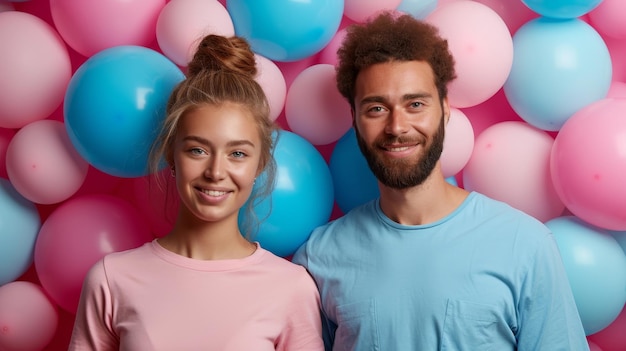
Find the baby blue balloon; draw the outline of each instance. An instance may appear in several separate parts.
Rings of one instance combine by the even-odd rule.
[[[15,280],[25,273],[32,264],[36,239],[41,226],[40,218],[35,204],[21,196],[7,179],[0,178],[0,286]]]
[[[102,51],[92,56],[79,67],[72,77],[66,91],[64,107],[65,124],[71,141],[80,155],[93,166],[103,172],[115,176],[128,178],[148,175],[147,165],[149,152],[160,125],[165,116],[165,109],[168,98],[175,85],[184,78],[182,71],[172,62],[160,53],[148,48],[137,46],[117,46]]]
[[[557,242],[578,309],[586,334],[590,335],[603,329],[616,319],[626,301],[626,256],[617,240],[606,230],[590,225],[574,216],[563,216],[551,220],[545,223],[552,231]]]
[[[254,238],[263,247],[281,257],[286,257],[293,254],[309,237],[313,229],[327,222],[330,218],[334,203],[332,178],[325,160],[315,147],[299,135],[282,129],[278,134],[278,139],[274,152],[277,168],[275,187],[270,197],[262,200],[254,206],[254,213],[261,221],[258,232]],[[242,210],[239,217],[240,226],[250,220],[247,213]],[[263,184],[265,179],[257,180],[257,184]]]
[[[602,0],[522,0],[523,3],[529,8],[542,16],[563,19],[573,19],[584,15],[588,13],[600,4]]]
[[[435,10],[438,4],[438,0],[404,0],[397,6],[396,10],[409,14],[415,18],[420,19],[426,19],[427,16]]]
[[[352,127],[337,141],[331,155],[329,162],[329,166],[335,188],[335,200],[340,210],[345,213],[358,206],[376,198],[380,196],[377,180],[369,167],[365,158],[360,151],[356,138],[356,133]]]
[[[512,68],[503,88],[507,99],[514,111],[524,120],[535,127],[548,131],[558,131],[573,114],[583,107],[606,97],[612,81],[612,62],[607,46],[595,29],[580,19],[558,20],[543,18],[538,18],[528,22],[518,29],[513,38],[514,56]]]
[[[246,38],[256,53],[275,61],[289,62],[306,58],[318,52],[328,44],[338,30],[343,14],[344,0],[317,0],[313,1],[291,0],[227,0],[227,8],[234,25],[236,34]]]

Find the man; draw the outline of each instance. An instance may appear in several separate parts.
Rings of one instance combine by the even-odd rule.
[[[365,24],[352,26],[338,52],[337,87],[352,106],[354,127],[360,148],[379,183],[380,198],[354,209],[342,217],[315,230],[308,241],[295,253],[293,261],[305,266],[315,279],[321,294],[326,348],[336,350],[428,351],[433,350],[534,350],[589,350],[586,338],[555,241],[547,228],[537,220],[505,204],[454,186],[445,181],[439,160],[443,145],[444,129],[450,114],[446,86],[455,77],[453,60],[445,40],[441,39],[434,27],[409,17],[385,13]]]

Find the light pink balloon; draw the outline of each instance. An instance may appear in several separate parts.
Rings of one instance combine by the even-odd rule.
[[[474,146],[474,134],[472,126],[469,120],[461,110],[451,107],[449,120],[445,127],[445,135],[443,151],[440,158],[442,171],[445,178],[454,176],[462,170],[470,159]]]
[[[337,31],[327,46],[322,49],[318,55],[318,63],[322,63],[329,64],[336,66],[337,64],[337,51],[339,48],[346,35],[346,29],[342,28]]]
[[[598,32],[611,37],[619,39],[626,39],[626,21],[624,20],[626,16],[626,1],[622,0],[602,0],[597,7],[588,13],[589,22]]]
[[[611,85],[607,94],[607,98],[617,98],[626,99],[626,83],[617,81],[612,81]]]
[[[78,305],[82,283],[87,272],[96,262],[107,254],[137,247],[153,239],[148,225],[135,207],[121,198],[105,194],[94,194],[74,197],[63,203],[52,212],[42,225],[35,245],[34,262],[38,277],[43,287],[52,299],[62,308],[71,313],[75,313]]]
[[[552,183],[550,173],[550,154],[554,141],[550,135],[544,131],[535,128],[525,122],[505,121],[493,125],[483,131],[476,139],[472,156],[463,171],[463,184],[466,189],[480,192],[495,199],[505,202],[514,207],[527,213],[543,222],[559,216],[563,211],[565,207],[556,192]]]
[[[156,23],[160,12],[166,4],[166,0],[50,0],[50,9],[54,25],[65,42],[77,52],[85,57],[89,57],[102,50],[116,46],[127,45],[148,46],[156,39]]]
[[[18,131],[9,144],[6,155],[6,165],[9,179],[17,191],[23,196],[34,203],[43,204],[53,204],[61,202],[69,198],[80,188],[84,181],[88,170],[88,164],[74,148],[62,122],[50,120],[41,120],[29,124]]]
[[[0,128],[0,177],[8,179],[8,174],[6,170],[6,152],[9,144],[12,139],[16,133],[16,130],[10,129]]]
[[[605,229],[622,231],[626,229],[626,100],[606,98],[598,101],[578,111],[567,120],[556,137],[552,153],[550,166],[553,181],[557,192],[568,209],[582,220]]]
[[[336,88],[334,66],[329,64],[316,64],[307,68],[299,74],[288,89],[285,107],[285,115],[289,128],[295,133],[308,140],[312,145],[324,145],[336,141],[348,131],[353,123],[348,102],[341,95]]]
[[[425,20],[438,27],[442,37],[448,41],[449,48],[454,57],[457,76],[449,85],[449,101],[452,107],[462,108],[474,106],[485,101],[495,94],[504,84],[511,70],[513,59],[513,44],[511,35],[505,23],[499,15],[489,7],[474,1],[456,1],[437,7]]]
[[[258,75],[256,79],[263,89],[268,100],[270,108],[270,117],[272,120],[276,120],[284,109],[285,102],[286,100],[287,88],[286,82],[282,72],[274,62],[258,54],[255,55],[258,71]]]
[[[379,12],[387,10],[395,10],[402,1],[403,0],[344,0],[344,16],[358,23],[365,22],[369,17],[374,15]]]
[[[512,0],[473,0],[488,6],[496,12],[503,19],[512,35],[524,24],[532,19],[539,17],[539,14],[533,11],[520,0],[510,1]]]
[[[59,317],[56,307],[40,286],[34,283],[23,281],[14,281],[0,287],[0,350],[7,351],[42,351],[51,341],[57,329]]]
[[[20,128],[31,122],[47,118],[62,103],[67,86],[71,78],[72,70],[69,54],[65,45],[54,29],[43,20],[33,15],[18,11],[0,12],[0,128]]]
[[[156,37],[160,48],[164,55],[180,66],[186,67],[192,58],[201,39],[208,34],[214,34],[226,36],[231,36],[235,34],[234,26],[229,13],[220,2],[213,0],[170,0],[161,11],[156,24]]]

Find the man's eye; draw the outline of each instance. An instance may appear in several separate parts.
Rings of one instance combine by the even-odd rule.
[[[420,102],[412,102],[411,105],[413,108],[418,108],[422,106],[423,104]]]

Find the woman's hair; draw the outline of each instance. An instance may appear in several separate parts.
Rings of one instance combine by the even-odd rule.
[[[338,57],[338,65],[336,71],[336,78],[337,88],[354,109],[355,86],[356,78],[361,70],[375,64],[396,61],[425,61],[432,67],[436,85],[441,101],[447,96],[447,84],[455,78],[454,60],[448,49],[447,41],[439,36],[437,28],[430,24],[417,20],[409,15],[396,15],[390,12],[386,12],[364,24],[356,24],[346,28],[347,32],[343,42],[337,53]]]
[[[215,35],[208,35],[201,40],[197,50],[187,68],[186,78],[174,88],[169,98],[166,109],[166,115],[158,135],[153,145],[150,156],[150,173],[157,174],[165,162],[169,167],[173,167],[173,144],[181,117],[199,107],[208,105],[217,106],[227,102],[234,103],[248,110],[254,118],[261,140],[261,152],[259,171],[265,171],[264,176],[257,179],[263,180],[263,184],[257,184],[247,203],[246,213],[250,219],[241,230],[250,239],[258,226],[258,221],[252,207],[273,191],[276,167],[273,155],[277,126],[269,117],[270,110],[268,101],[262,88],[255,79],[257,72],[255,56],[246,40],[238,36],[226,37]]]

